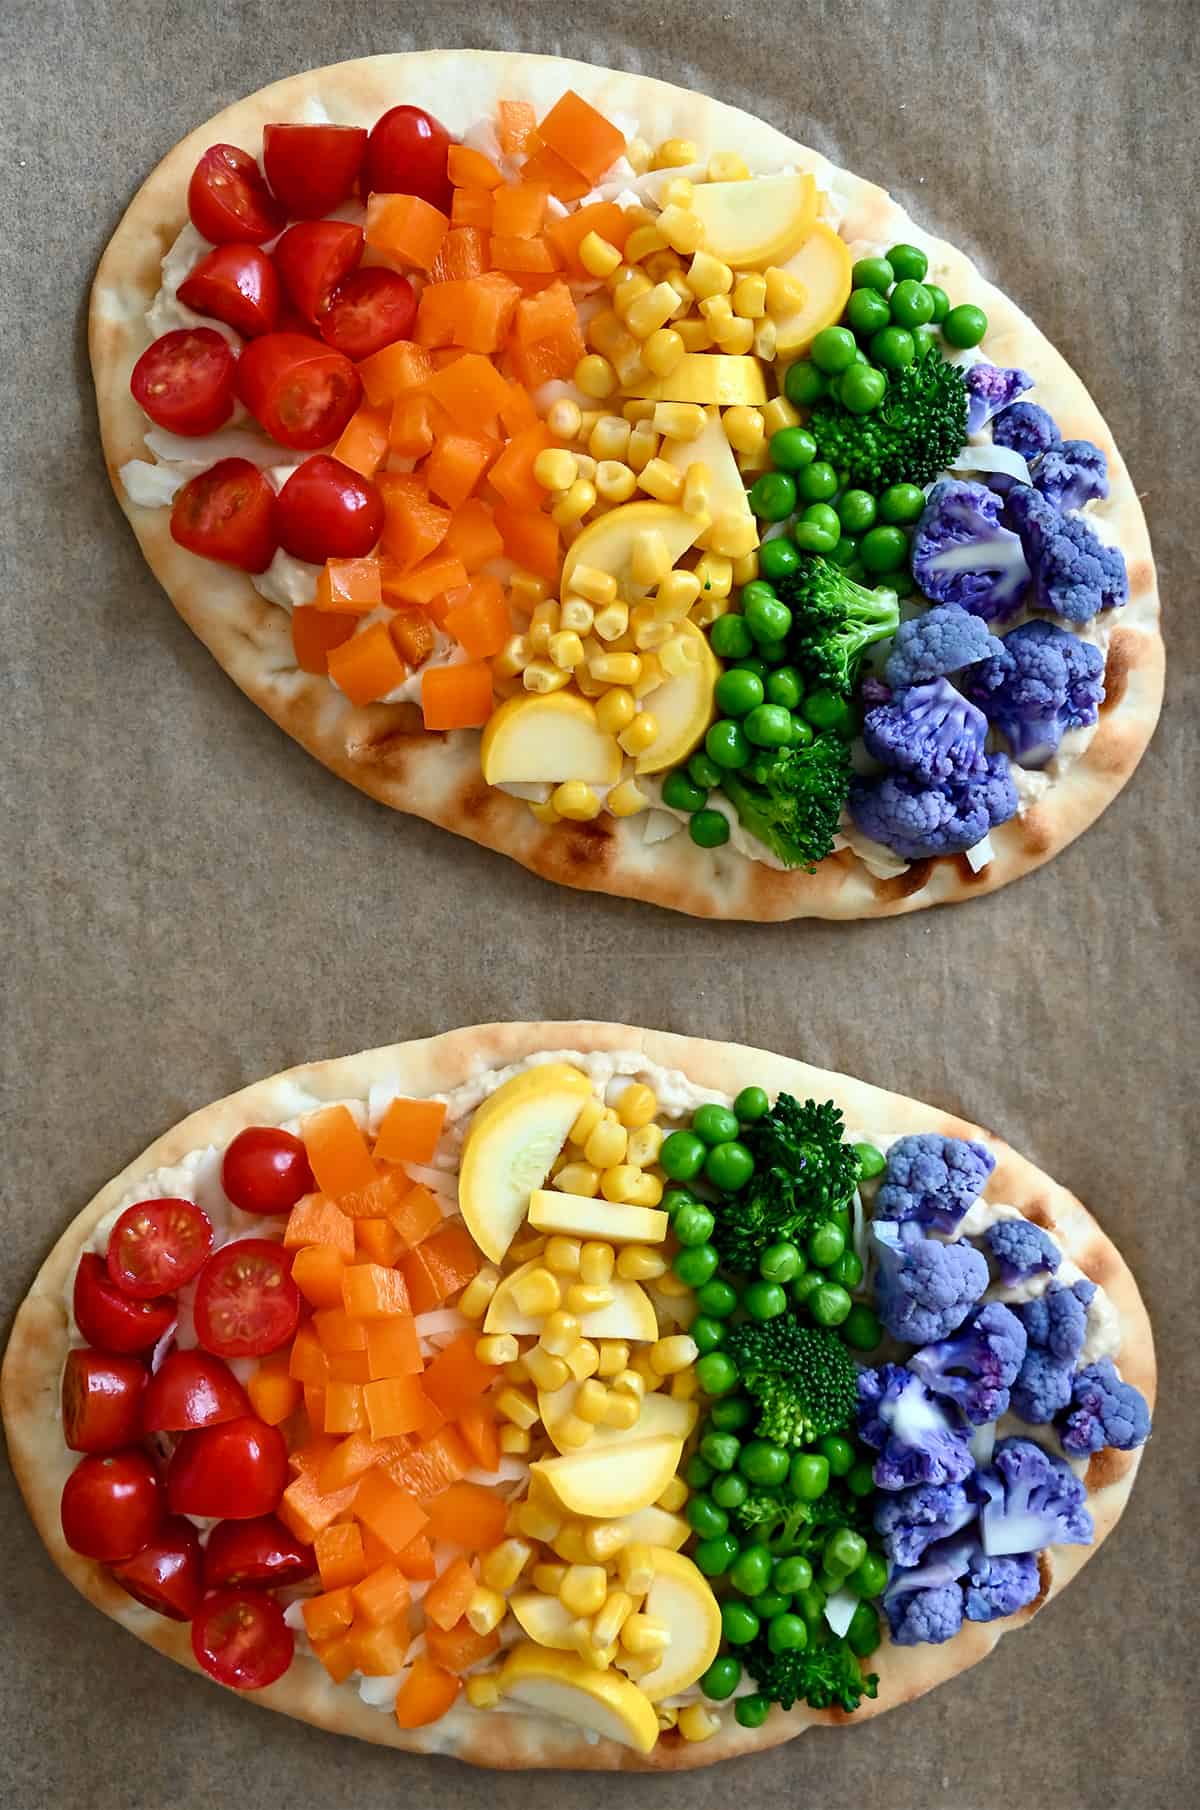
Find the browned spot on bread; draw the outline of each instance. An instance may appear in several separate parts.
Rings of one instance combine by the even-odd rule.
[[[1120,1480],[1134,1465],[1134,1455],[1111,1447],[1106,1447],[1091,1455],[1085,1479],[1089,1491],[1099,1490]]]
[[[1053,1566],[1050,1553],[1044,1549],[1038,1553],[1039,1590],[1034,1599],[1014,1617],[1015,1621],[1028,1620],[1034,1615],[1047,1599],[1053,1584]]]
[[[580,868],[590,873],[602,869],[608,862],[612,841],[612,832],[597,822],[571,824],[562,832],[566,845],[567,868]]]
[[[1022,1209],[1024,1217],[1046,1230],[1053,1230],[1055,1222],[1047,1200],[1040,1197],[1035,1197],[1030,1201],[1026,1202]]]
[[[1037,857],[1045,856],[1053,850],[1056,845],[1055,833],[1051,824],[1039,807],[1035,806],[1020,821],[1020,832],[1023,844],[1028,854]]]
[[[1141,558],[1128,565],[1128,577],[1131,596],[1138,596],[1153,590],[1155,574],[1152,561],[1147,558]]]
[[[873,884],[876,897],[883,903],[907,898],[924,888],[928,884],[934,865],[932,859],[922,859],[912,863],[904,874],[886,880],[874,879]]]
[[[1107,653],[1104,677],[1105,695],[1101,708],[1102,714],[1111,711],[1119,704],[1125,692],[1130,672],[1136,664],[1137,644],[1138,637],[1132,631],[1117,628],[1111,637]]]
[[[483,818],[490,814],[494,807],[496,794],[481,777],[471,781],[462,787],[458,800],[463,816],[473,822]]]
[[[961,853],[954,858],[961,880],[965,886],[972,886],[986,883],[988,877],[986,867],[981,868],[977,871],[973,869],[965,853]]]

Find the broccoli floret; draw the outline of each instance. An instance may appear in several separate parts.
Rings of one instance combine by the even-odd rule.
[[[1040,1590],[1040,1578],[1036,1552],[990,1557],[978,1546],[972,1552],[964,1584],[966,1617],[971,1621],[986,1622],[1014,1614],[1034,1599]]]
[[[833,1531],[843,1527],[865,1536],[871,1532],[870,1501],[856,1496],[838,1479],[831,1479],[829,1488],[814,1502],[807,1502],[764,1489],[757,1489],[731,1514],[742,1531],[753,1532],[756,1541],[766,1544],[775,1557],[811,1552],[824,1547]]]
[[[944,1484],[922,1484],[878,1497],[874,1512],[874,1525],[881,1538],[885,1555],[898,1567],[913,1567],[919,1563],[928,1547],[958,1532],[977,1517],[978,1505],[961,1481]]]
[[[924,787],[911,776],[889,773],[877,780],[853,779],[848,802],[850,814],[863,833],[909,861],[964,852],[982,841],[991,829],[1007,821],[1016,813],[1018,800],[1005,753],[987,755],[979,771],[957,784]]]
[[[914,686],[866,713],[863,731],[866,748],[873,757],[894,770],[909,774],[927,785],[963,780],[982,766],[988,719],[943,677],[930,683]]]
[[[978,432],[992,417],[1008,407],[1026,391],[1033,387],[1033,379],[1022,369],[999,367],[982,360],[965,371],[965,382],[968,394],[968,433]]]
[[[963,1617],[963,1592],[958,1580],[967,1572],[973,1541],[961,1535],[930,1546],[917,1568],[893,1571],[882,1601],[895,1644],[901,1645],[940,1644],[954,1636],[961,1628]]]
[[[1026,1352],[1027,1337],[1024,1325],[1009,1308],[998,1302],[990,1302],[975,1310],[952,1338],[925,1346],[909,1360],[909,1368],[936,1394],[950,1398],[968,1422],[978,1427],[997,1420],[1008,1408],[1011,1386],[1019,1371]]]
[[[1101,650],[1058,625],[1038,619],[1019,625],[968,676],[965,689],[991,722],[1007,737],[1014,759],[1025,768],[1041,768],[1057,753],[1064,731],[1095,723],[1104,694],[1104,656]]]
[[[1042,1228],[1024,1219],[998,1221],[984,1232],[984,1241],[992,1258],[997,1264],[1001,1282],[1006,1286],[1011,1287],[1039,1273],[1053,1274],[1061,1263],[1061,1254],[1055,1243]]]
[[[723,789],[736,810],[740,823],[789,867],[812,869],[831,852],[851,783],[852,767],[849,746],[839,735],[819,735],[810,745],[759,755],[742,770],[723,774]]]
[[[992,431],[993,442],[1016,451],[1030,463],[1061,443],[1061,433],[1049,412],[1037,404],[1019,400],[999,414],[993,422]]]
[[[1030,1424],[1047,1424],[1068,1404],[1072,1395],[1074,1367],[1086,1336],[1087,1311],[1096,1286],[1085,1279],[1069,1285],[1051,1285],[1044,1294],[1014,1308],[1027,1333],[1027,1351],[1012,1389],[1011,1405],[1016,1413]]]
[[[955,1411],[946,1409],[912,1371],[891,1363],[858,1372],[859,1438],[880,1454],[874,1464],[874,1480],[879,1489],[902,1490],[921,1483],[943,1484],[961,1482],[976,1468],[965,1430]]]
[[[833,1331],[803,1324],[790,1314],[764,1322],[746,1320],[732,1329],[723,1347],[737,1368],[743,1388],[752,1396],[759,1410],[758,1435],[780,1446],[801,1446],[852,1424],[857,1406],[857,1369],[844,1342]]]
[[[767,1115],[742,1129],[742,1139],[755,1157],[755,1171],[745,1189],[716,1203],[713,1241],[727,1268],[754,1273],[761,1253],[771,1243],[801,1238],[814,1226],[850,1204],[859,1178],[859,1162],[852,1146],[844,1141],[843,1116],[832,1102],[799,1101],[782,1092]]]
[[[1002,644],[991,632],[981,618],[965,610],[958,603],[934,606],[922,615],[903,622],[898,627],[884,670],[887,685],[897,692],[960,671],[1000,651]]]
[[[803,557],[794,573],[778,582],[777,591],[794,613],[788,651],[809,678],[849,696],[852,692],[862,656],[868,646],[895,634],[900,619],[896,592],[883,587],[872,591],[850,580],[841,569],[819,556]]]
[[[902,480],[923,485],[950,466],[967,439],[968,394],[963,372],[933,355],[889,375],[881,406],[867,415],[853,414],[837,401],[822,400],[813,407],[807,425],[817,442],[817,457],[848,473],[848,483],[875,491]]]
[[[952,1234],[984,1189],[995,1167],[995,1158],[980,1142],[930,1133],[911,1134],[895,1141],[888,1150],[884,1175],[873,1206],[877,1218],[902,1222],[914,1219],[925,1227]]]
[[[989,1556],[1032,1553],[1052,1544],[1091,1544],[1094,1524],[1086,1505],[1086,1488],[1066,1463],[1027,1438],[1007,1438],[997,1443],[990,1468],[978,1474],[977,1483],[983,1497],[980,1520],[983,1551]]]
[[[912,574],[923,594],[941,603],[957,603],[986,621],[1003,620],[1020,609],[1030,578],[1030,565],[1020,537],[1000,521],[1001,500],[983,484],[948,478],[933,485],[911,542]]]
[[[743,1648],[744,1665],[762,1693],[788,1710],[799,1700],[816,1709],[839,1707],[849,1713],[857,1709],[863,1697],[875,1698],[879,1681],[875,1673],[866,1674],[846,1641],[826,1631],[818,1631],[804,1650],[790,1650],[777,1654],[772,1652],[764,1634]]]
[[[1084,517],[1063,514],[1030,486],[1017,485],[1007,496],[1007,514],[1017,531],[1033,579],[1028,600],[1032,606],[1072,622],[1088,622],[1099,612],[1122,606],[1128,600],[1128,577],[1121,549],[1104,545]]]
[[[1109,492],[1106,457],[1095,444],[1086,440],[1066,440],[1046,451],[1039,461],[1034,476],[1034,486],[1052,506],[1062,511],[1081,510],[1089,500],[1106,498]]]
[[[1125,1451],[1138,1447],[1149,1437],[1151,1425],[1149,1408],[1141,1392],[1121,1379],[1110,1359],[1105,1359],[1081,1369],[1074,1377],[1070,1409],[1059,1428],[1062,1447],[1071,1456],[1082,1457],[1109,1446]]]
[[[884,1327],[898,1340],[921,1346],[946,1337],[961,1324],[988,1284],[988,1269],[984,1255],[964,1241],[946,1244],[925,1237],[917,1222],[900,1223],[876,1220],[871,1227],[878,1261],[877,1306]]]

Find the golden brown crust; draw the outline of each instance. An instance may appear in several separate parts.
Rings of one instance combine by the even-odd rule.
[[[653,1063],[682,1070],[695,1083],[732,1094],[749,1082],[837,1100],[850,1128],[888,1137],[919,1130],[983,1138],[998,1160],[988,1193],[1051,1229],[1064,1252],[1107,1291],[1121,1319],[1121,1373],[1154,1403],[1155,1359],[1149,1320],[1132,1276],[1118,1251],[1080,1202],[989,1131],[899,1095],[777,1055],[740,1046],[611,1024],[587,1022],[485,1025],[285,1071],[200,1110],[163,1135],[98,1194],[58,1240],[18,1313],[0,1377],[0,1394],[11,1462],[40,1535],[56,1564],[84,1595],[140,1638],[194,1670],[187,1630],[140,1607],[115,1587],[100,1567],[72,1553],[62,1538],[57,1504],[75,1458],[63,1445],[56,1400],[69,1335],[64,1290],[83,1242],[137,1180],[198,1148],[225,1141],[248,1124],[285,1120],[324,1101],[365,1096],[373,1082],[416,1095],[446,1091],[474,1075],[542,1050],[642,1050]],[[1087,1477],[1096,1529],[1094,1546],[1057,1548],[1042,1559],[1043,1590],[1033,1606],[1003,1623],[969,1625],[947,1646],[901,1649],[886,1643],[872,1661],[880,1676],[879,1696],[855,1713],[777,1710],[760,1730],[743,1729],[728,1718],[711,1742],[693,1745],[666,1738],[648,1759],[533,1716],[470,1711],[463,1705],[429,1729],[402,1732],[389,1714],[364,1705],[351,1688],[334,1686],[314,1659],[298,1659],[283,1680],[256,1696],[265,1705],[325,1728],[406,1749],[447,1753],[480,1766],[673,1770],[698,1766],[786,1741],[812,1724],[859,1722],[912,1699],[985,1657],[1003,1633],[1023,1624],[1076,1574],[1115,1525],[1128,1499],[1141,1454],[1101,1453],[1092,1459]]]
[[[634,897],[700,916],[766,920],[890,916],[991,891],[1042,864],[1091,824],[1129,778],[1153,731],[1161,701],[1164,661],[1154,569],[1142,510],[1110,432],[1082,383],[1027,317],[955,248],[924,235],[884,190],[842,171],[747,113],[668,84],[562,59],[457,50],[374,57],[297,75],[236,103],[175,146],[138,192],[102,259],[91,299],[90,340],[105,455],[117,495],[151,566],[178,610],[242,690],[326,766],[374,798],[509,855],[545,878],[575,887]],[[814,875],[777,872],[730,849],[700,850],[684,834],[647,847],[638,819],[588,826],[539,826],[523,804],[480,786],[477,733],[426,735],[412,706],[354,707],[325,680],[296,670],[286,612],[263,600],[246,576],[186,553],[169,538],[169,511],[131,505],[116,474],[122,463],[143,455],[144,417],[128,393],[129,372],[150,338],[143,316],[160,283],[160,262],[185,220],[186,183],[200,151],[219,138],[258,152],[264,122],[301,116],[306,103],[318,98],[335,122],[372,121],[387,105],[432,99],[453,129],[492,111],[497,98],[529,98],[542,110],[570,85],[606,109],[636,115],[651,141],[685,131],[707,151],[735,145],[753,162],[792,160],[830,183],[846,210],[842,231],[851,243],[917,239],[930,253],[932,280],[989,313],[989,355],[1028,370],[1065,435],[1094,439],[1110,460],[1111,495],[1096,511],[1128,558],[1131,594],[1116,635],[1120,672],[1088,750],[1043,801],[993,834],[995,859],[977,876],[965,861],[918,862],[899,880],[876,880],[849,851],[825,860]]]

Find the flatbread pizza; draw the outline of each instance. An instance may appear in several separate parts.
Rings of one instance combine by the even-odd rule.
[[[487,1025],[289,1070],[190,1115],[115,1177],[63,1232],[17,1315],[2,1373],[8,1454],[51,1557],[80,1592],[146,1643],[273,1708],[329,1730],[492,1767],[675,1769],[751,1753],[821,1724],[851,1727],[969,1668],[1066,1586],[1115,1525],[1132,1490],[1156,1385],[1150,1323],[1128,1266],[1088,1210],[990,1131],[847,1077],[739,1045],[589,1022]]]
[[[89,335],[104,451],[119,501],[170,600],[242,690],[327,767],[377,799],[507,854],[549,879],[712,917],[889,916],[993,890],[1050,859],[1100,814],[1131,774],[1156,724],[1164,670],[1154,569],[1140,504],[1111,434],[1078,377],[1020,309],[953,247],[923,231],[888,194],[749,115],[684,88],[563,59],[458,51],[372,57],[294,76],[234,104],[176,146],[140,189],[100,262]]]

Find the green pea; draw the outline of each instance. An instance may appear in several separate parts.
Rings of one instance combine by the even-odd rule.
[[[772,462],[778,470],[794,472],[811,463],[816,458],[817,444],[812,432],[800,426],[793,426],[779,430],[770,437],[768,448]]]
[[[738,1555],[737,1540],[730,1534],[723,1534],[699,1542],[694,1549],[692,1557],[696,1565],[705,1576],[712,1577],[719,1576],[727,1572]]]
[[[764,1321],[778,1317],[787,1311],[788,1301],[786,1290],[777,1282],[760,1279],[749,1283],[743,1291],[742,1304],[748,1315],[755,1320]]]
[[[751,750],[739,723],[731,719],[721,719],[711,725],[705,736],[705,751],[715,764],[726,770],[736,770],[745,765],[750,758]]]
[[[728,1699],[736,1689],[741,1680],[742,1668],[738,1659],[731,1654],[723,1654],[714,1659],[699,1681],[701,1689],[708,1698],[717,1701]]]
[[[747,1498],[750,1489],[745,1478],[736,1471],[716,1478],[711,1491],[713,1501],[722,1509],[737,1509]]]
[[[717,1103],[708,1102],[696,1108],[692,1117],[691,1128],[709,1148],[737,1136],[739,1126],[737,1116],[731,1109]]]
[[[847,1578],[848,1587],[861,1597],[870,1598],[878,1596],[886,1586],[888,1578],[888,1567],[886,1562],[878,1553],[868,1552],[859,1565]]]
[[[686,1247],[701,1246],[707,1243],[713,1231],[715,1220],[713,1213],[709,1208],[697,1202],[681,1207],[675,1216],[673,1223],[675,1235],[680,1245]]]
[[[789,1454],[784,1448],[765,1440],[753,1439],[743,1445],[738,1464],[739,1471],[752,1483],[764,1487],[773,1487],[783,1482],[788,1475],[790,1462]]]
[[[724,845],[730,839],[731,827],[728,818],[719,810],[703,808],[692,813],[688,822],[689,835],[696,845],[703,848],[713,848]]]
[[[807,1588],[797,1591],[794,1600],[796,1610],[801,1614],[809,1629],[821,1627],[824,1620],[825,1592],[815,1582]]]
[[[784,1612],[771,1620],[767,1629],[767,1645],[774,1654],[802,1650],[807,1646],[809,1637],[807,1626],[802,1617],[790,1612]]]
[[[786,665],[775,669],[768,675],[765,688],[768,701],[794,711],[801,702],[803,695],[803,681],[795,666]],[[768,1097],[760,1090],[745,1090],[761,1093],[764,1101]]]
[[[772,1575],[772,1588],[786,1595],[793,1596],[801,1590],[809,1588],[813,1581],[813,1569],[808,1559],[799,1554],[779,1559],[775,1564]]]
[[[755,1420],[757,1412],[753,1404],[743,1396],[715,1402],[710,1411],[709,1418],[713,1426],[723,1432],[737,1431],[751,1424]]]
[[[769,1715],[771,1706],[769,1698],[759,1692],[738,1699],[734,1707],[734,1715],[738,1725],[751,1729],[762,1727]]]
[[[753,639],[743,616],[739,613],[729,612],[715,619],[708,631],[710,642],[714,652],[723,660],[741,659],[752,652]]]
[[[673,1181],[688,1181],[699,1174],[705,1158],[706,1148],[701,1139],[692,1131],[681,1130],[670,1133],[662,1144],[659,1155],[659,1163],[667,1177]]]
[[[671,1186],[665,1190],[660,1204],[662,1209],[672,1218],[680,1207],[694,1202],[695,1196],[688,1189],[678,1186]]]
[[[854,366],[843,375],[839,383],[839,397],[845,408],[855,414],[866,415],[879,407],[886,393],[886,378],[883,372],[872,365],[864,363]]]
[[[852,1444],[840,1435],[831,1434],[823,1436],[817,1443],[819,1452],[826,1459],[830,1473],[838,1477],[847,1475],[855,1461],[855,1453]]]
[[[726,1330],[722,1322],[709,1316],[701,1314],[694,1317],[688,1328],[689,1335],[695,1343],[700,1355],[713,1351],[723,1343]]]
[[[668,808],[690,812],[698,810],[704,805],[708,791],[696,785],[685,769],[675,769],[667,775],[663,782],[662,789],[663,802]]]
[[[870,492],[860,488],[852,488],[843,492],[837,501],[836,512],[842,529],[853,535],[860,535],[873,525],[876,517],[876,500]]]
[[[742,1443],[730,1432],[713,1432],[704,1435],[699,1444],[700,1456],[713,1472],[728,1473],[736,1466]]]
[[[718,1320],[724,1320],[732,1314],[737,1304],[737,1294],[732,1285],[722,1279],[715,1278],[698,1289],[696,1296],[697,1304],[704,1316]]]
[[[798,473],[795,482],[798,497],[805,503],[828,501],[835,495],[839,487],[838,475],[833,466],[826,461],[817,460]]]
[[[825,1266],[830,1280],[852,1291],[861,1285],[864,1273],[864,1267],[861,1259],[854,1251],[847,1249],[831,1264]]]
[[[717,1505],[709,1496],[702,1493],[695,1493],[689,1497],[685,1510],[685,1516],[693,1530],[702,1538],[709,1538],[723,1534],[728,1530],[729,1520],[727,1513]]]
[[[908,553],[908,538],[900,527],[890,525],[879,525],[864,535],[860,544],[860,557],[867,571],[881,575],[894,572],[907,565]]]
[[[743,717],[763,701],[764,685],[757,675],[744,669],[730,668],[719,677],[714,688],[714,695],[717,708],[727,717]]]
[[[938,324],[944,320],[949,310],[949,299],[944,289],[939,286],[926,282],[925,287],[933,299],[934,305],[934,311],[931,319],[933,323]]]
[[[841,1328],[843,1338],[852,1349],[866,1352],[876,1350],[882,1340],[884,1330],[873,1310],[863,1302],[853,1305]]]
[[[941,323],[942,334],[950,345],[959,349],[969,349],[979,344],[987,333],[988,319],[982,310],[972,304],[961,304],[948,311]]]
[[[917,362],[933,354],[942,355],[941,330],[930,322],[912,329],[916,353]]]
[[[811,1263],[818,1268],[825,1269],[843,1254],[845,1247],[845,1238],[841,1228],[832,1222],[823,1222],[812,1229],[807,1242],[807,1254]]]
[[[684,1472],[685,1481],[692,1490],[702,1490],[706,1488],[715,1475],[713,1470],[697,1452],[689,1459]]]
[[[719,1265],[719,1255],[711,1245],[704,1244],[679,1250],[672,1261],[672,1269],[677,1278],[688,1286],[694,1288],[709,1280]],[[734,1368],[722,1352],[714,1352],[697,1362],[696,1370],[699,1377],[703,1365],[720,1365]],[[708,1394],[721,1394],[721,1389],[702,1383]],[[710,1379],[725,1372],[709,1371]]]
[[[755,673],[765,684],[769,671],[767,663],[760,655],[755,654],[736,661],[737,668]]]
[[[744,1645],[755,1639],[760,1629],[760,1620],[748,1603],[730,1598],[721,1605],[722,1628],[726,1640],[732,1645]]]
[[[744,726],[747,737],[754,745],[767,748],[787,747],[791,740],[791,715],[783,705],[760,703],[746,715]]]
[[[835,1530],[826,1543],[822,1555],[825,1568],[830,1574],[845,1577],[858,1568],[867,1556],[867,1545],[864,1538],[850,1529],[843,1527]]]
[[[762,1252],[759,1263],[760,1274],[767,1281],[778,1284],[785,1284],[794,1280],[805,1268],[805,1260],[797,1246],[789,1241],[781,1241],[769,1246]]]
[[[814,738],[814,733],[810,725],[800,717],[793,715],[791,737],[791,745],[795,747],[809,746]]]
[[[772,1564],[772,1557],[767,1547],[761,1544],[752,1544],[743,1548],[730,1568],[730,1582],[742,1595],[754,1598],[766,1590],[770,1579]]]
[[[800,360],[788,367],[784,380],[784,394],[795,407],[810,407],[826,393],[827,382],[824,376],[810,360]]]
[[[782,471],[765,472],[756,480],[749,493],[749,503],[754,514],[761,519],[772,522],[784,520],[793,513],[796,503],[796,490],[795,481],[789,473]]]
[[[852,268],[852,284],[854,289],[868,288],[884,294],[889,290],[896,279],[894,269],[887,258],[880,256],[857,259]]]
[[[873,288],[864,287],[852,291],[845,310],[845,317],[848,324],[859,336],[868,337],[890,322],[890,311],[885,297]]]
[[[923,281],[928,268],[928,259],[925,253],[911,243],[901,242],[892,247],[887,254],[887,259],[894,271],[897,281],[911,280],[919,283]]]
[[[858,562],[858,539],[843,533],[834,547],[826,553],[825,557],[841,568],[845,569]]]
[[[900,525],[915,522],[923,512],[926,500],[923,491],[914,484],[903,482],[886,487],[879,499],[879,514],[885,523]]]
[[[747,604],[754,606],[761,602],[772,602],[777,600],[774,586],[760,577],[751,580],[742,589],[742,608],[744,614]]]
[[[933,310],[932,298],[921,282],[910,279],[898,282],[889,299],[892,319],[899,327],[911,329],[931,321]]]
[[[793,538],[796,546],[801,552],[828,556],[834,552],[838,544],[838,538],[826,529],[814,523],[799,521],[793,527]]]
[[[867,1659],[880,1645],[881,1637],[879,1615],[868,1602],[860,1602],[856,1608],[846,1632],[845,1639],[851,1650],[859,1659]]]
[[[827,1491],[830,1478],[830,1466],[827,1457],[814,1453],[801,1453],[792,1459],[789,1474],[789,1489],[794,1498],[803,1501],[816,1501]]]
[[[776,535],[762,542],[758,550],[758,566],[763,578],[772,583],[793,574],[799,566],[800,556],[794,542],[785,535]]]
[[[915,344],[912,334],[905,328],[890,323],[878,331],[872,338],[870,344],[871,356],[879,366],[886,370],[901,370],[912,364],[915,358]]]
[[[834,375],[845,371],[854,361],[854,356],[857,349],[853,333],[843,327],[829,326],[817,332],[810,348],[811,361],[826,375]]]
[[[806,694],[802,707],[804,717],[818,730],[831,729],[841,733],[850,731],[854,725],[854,715],[849,702],[838,694],[826,688],[816,688]]]
[[[915,589],[915,584],[910,571],[906,569],[901,569],[890,576],[890,587],[899,599],[912,595]]]
[[[791,1293],[793,1301],[797,1306],[804,1306],[813,1292],[822,1284],[822,1276],[820,1272],[814,1271],[809,1271],[798,1276],[791,1285]]]
[[[736,1193],[747,1184],[754,1171],[754,1159],[749,1149],[738,1140],[729,1140],[711,1148],[705,1162],[705,1174],[715,1187],[723,1192]]]
[[[841,535],[841,523],[837,509],[826,503],[815,503],[805,507],[800,516],[800,521],[822,528],[836,541]]]
[[[838,1283],[828,1282],[814,1290],[807,1303],[809,1312],[818,1325],[830,1328],[840,1325],[846,1318],[851,1310],[853,1303],[847,1290]]]
[[[778,1591],[767,1589],[753,1598],[752,1607],[762,1621],[769,1621],[790,1608],[790,1599]]]
[[[845,1479],[846,1485],[852,1494],[860,1498],[865,1498],[871,1495],[875,1488],[873,1468],[870,1462],[864,1459],[858,1459]]]
[[[738,1121],[743,1124],[755,1122],[767,1115],[770,1109],[770,1102],[766,1091],[760,1087],[752,1085],[744,1088],[734,1098],[733,1109]],[[781,671],[771,675],[767,685],[768,695],[773,695],[771,689],[781,676]],[[773,701],[782,702],[777,696]]]
[[[788,606],[772,595],[764,595],[765,587],[751,595],[749,585],[743,593],[743,609],[746,621],[752,635],[758,643],[778,642],[786,637],[792,625],[792,613]]]

